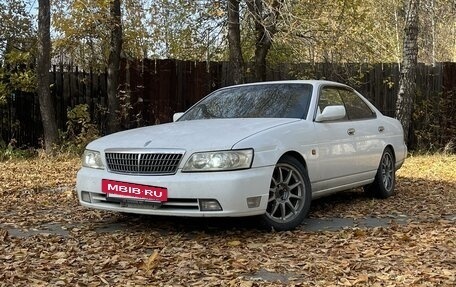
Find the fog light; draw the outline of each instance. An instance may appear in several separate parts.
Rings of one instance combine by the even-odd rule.
[[[257,196],[255,197],[251,197],[247,198],[247,202],[248,208],[255,208],[259,207],[261,200],[261,196]]]
[[[222,211],[222,209],[218,201],[214,199],[201,199],[199,200],[200,210],[203,211]]]
[[[91,196],[89,192],[83,191],[81,193],[81,197],[82,201],[86,202],[91,203]]]

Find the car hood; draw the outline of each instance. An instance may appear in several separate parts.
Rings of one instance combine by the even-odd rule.
[[[160,149],[166,148],[173,149],[183,149],[187,151],[229,150],[237,143],[243,139],[265,130],[292,122],[298,121],[301,119],[279,119],[269,118],[265,119],[261,118],[247,119],[219,119],[203,120],[183,121],[139,128],[120,132],[100,138],[90,143],[86,148],[96,150],[103,150],[111,148],[126,148],[137,149],[135,148]]]

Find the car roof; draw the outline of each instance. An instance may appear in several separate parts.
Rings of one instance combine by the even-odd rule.
[[[339,86],[350,88],[350,87],[344,84],[338,82],[323,80],[282,80],[278,81],[271,81],[257,82],[242,84],[231,86],[229,87],[244,86],[258,85],[271,84],[310,84],[314,86],[328,85]]]

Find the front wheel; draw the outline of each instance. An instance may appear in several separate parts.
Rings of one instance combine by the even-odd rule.
[[[266,212],[262,217],[264,223],[269,227],[275,230],[280,231],[293,229],[300,224],[309,212],[311,199],[311,190],[310,181],[307,172],[302,164],[298,160],[293,157],[286,155],[279,160],[274,169],[270,183],[269,196]]]
[[[395,182],[395,165],[394,154],[390,148],[386,148],[383,153],[380,162],[375,178],[373,183],[365,187],[365,190],[368,194],[378,198],[386,198],[394,194]]]

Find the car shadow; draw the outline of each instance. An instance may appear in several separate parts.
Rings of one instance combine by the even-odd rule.
[[[318,214],[324,214],[338,207],[343,206],[347,206],[351,205],[356,202],[367,201],[365,202],[372,200],[372,196],[367,195],[362,188],[352,189],[343,191],[313,200],[310,208],[309,217],[314,217]]]
[[[221,232],[234,231],[265,231],[266,229],[258,224],[259,221],[257,217],[206,218],[188,217],[163,216],[130,214],[122,214],[111,221],[97,224],[95,228],[96,232],[105,233],[103,232],[111,233],[128,230],[132,232],[158,232],[159,234],[180,233],[201,233],[216,234]]]
[[[133,232],[142,232],[144,231],[157,232],[161,234],[181,232],[185,233],[200,232],[216,234],[221,232],[234,231],[268,232],[272,230],[261,224],[259,216],[241,217],[208,218],[192,217],[184,217],[162,216],[131,214],[124,213],[113,218],[109,221],[97,224],[94,231],[102,233],[106,232],[110,233],[114,232],[123,231],[127,229]],[[339,207],[351,205],[355,201],[367,201],[371,199],[360,189],[355,189],[342,192],[318,199],[312,202],[311,209],[308,217],[312,218],[319,217],[329,211]]]

